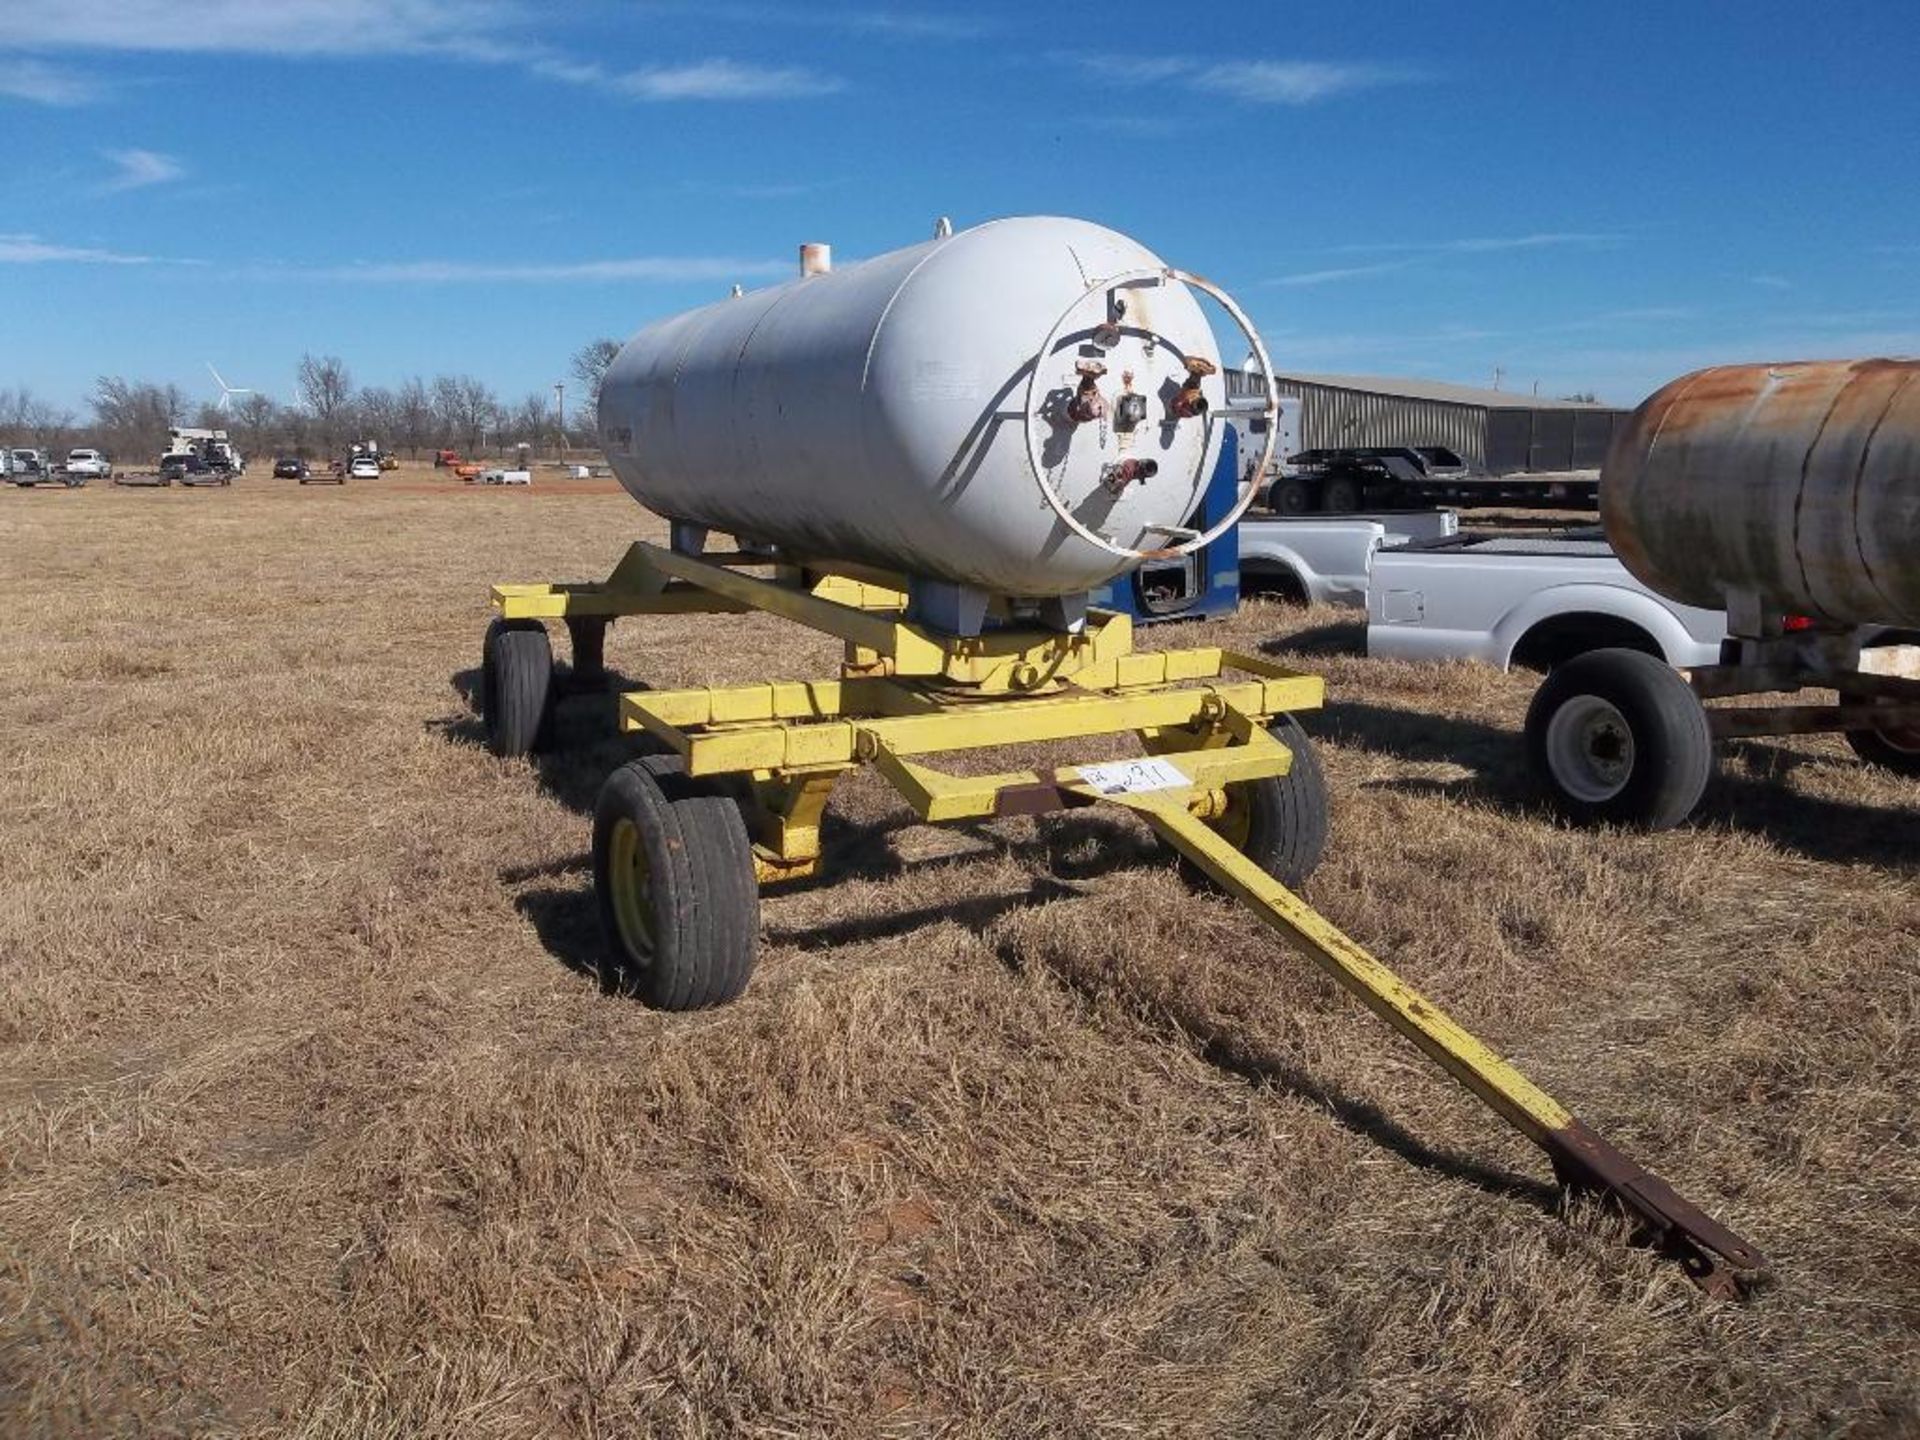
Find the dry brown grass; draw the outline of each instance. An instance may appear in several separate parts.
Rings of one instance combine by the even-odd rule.
[[[959,830],[919,829],[870,777],[837,799],[832,883],[767,900],[762,968],[742,1004],[696,1018],[654,1015],[596,985],[583,808],[621,752],[591,700],[569,710],[573,752],[533,769],[484,752],[465,695],[491,579],[601,575],[645,518],[621,496],[388,485],[305,491],[253,482],[229,491],[2,494],[0,1089],[0,1433],[263,1435],[1903,1435],[1920,1427],[1920,1139],[1912,1093],[1920,1010],[1914,846],[1920,787],[1867,774],[1830,741],[1751,746],[1732,758],[1701,824],[1664,836],[1574,834],[1543,822],[1517,769],[1528,677],[1364,661],[1352,618],[1259,605],[1228,624],[1162,631],[1154,642],[1258,645],[1326,672],[1334,702],[1317,722],[1338,807],[1334,847],[1310,897],[1608,1133],[1773,1253],[1780,1284],[1745,1307],[1713,1305],[1595,1209],[1557,1210],[1539,1158],[1224,900],[1190,894],[1144,831],[1105,813]],[[614,632],[610,661],[658,685],[825,673],[833,647],[761,619],[634,623]]]

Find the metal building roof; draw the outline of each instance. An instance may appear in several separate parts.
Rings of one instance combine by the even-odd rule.
[[[1410,377],[1328,374],[1276,371],[1276,378],[1282,382],[1491,409],[1608,410],[1616,407],[1517,392],[1494,390]]]

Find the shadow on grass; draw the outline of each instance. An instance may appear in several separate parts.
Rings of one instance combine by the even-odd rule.
[[[1801,766],[1827,764],[1823,758],[1781,747],[1744,742],[1722,750],[1717,772],[1691,822],[1755,835],[1806,858],[1843,864],[1866,863],[1902,871],[1920,863],[1914,844],[1920,827],[1900,811],[1827,799],[1789,790],[1780,781]],[[1311,732],[1343,747],[1372,752],[1411,763],[1452,763],[1475,773],[1457,780],[1410,777],[1370,782],[1370,789],[1471,800],[1519,817],[1551,823],[1554,814],[1528,765],[1521,734],[1477,721],[1339,700],[1309,718]]]
[[[1361,620],[1331,622],[1263,641],[1258,646],[1259,652],[1266,655],[1292,654],[1358,656],[1366,655],[1366,622]]]
[[[1126,996],[1134,1017],[1144,1021],[1171,1043],[1190,1045],[1205,1062],[1254,1086],[1283,1091],[1326,1111],[1338,1125],[1389,1151],[1415,1167],[1467,1183],[1489,1193],[1516,1199],[1551,1213],[1559,1213],[1563,1197],[1556,1184],[1522,1175],[1457,1152],[1434,1147],[1413,1134],[1375,1103],[1345,1093],[1325,1083],[1276,1050],[1217,1024],[1201,1006],[1187,1004],[1176,991],[1173,998]],[[1004,965],[1018,974],[1038,964],[1047,974],[1097,1006],[1112,999],[1110,990],[1099,980],[1043,958],[1036,960],[1015,944],[1002,940],[992,947]]]
[[[985,826],[954,827],[982,841],[979,854],[905,859],[894,849],[891,838],[906,826],[893,820],[853,824],[829,813],[823,821],[823,864],[817,876],[780,885],[774,895],[800,894],[827,888],[845,880],[883,880],[918,871],[963,866],[993,856],[1009,856],[1039,873],[1027,890],[1011,895],[973,897],[947,903],[810,925],[769,926],[762,938],[769,943],[809,950],[822,950],[904,936],[947,919],[979,931],[1008,911],[1080,893],[1074,885],[1118,870],[1166,860],[1166,853],[1151,835],[1116,818],[1084,813],[1044,820],[1034,838],[1013,840]],[[599,927],[593,890],[566,885],[549,885],[523,891],[513,901],[534,926],[544,946],[566,969],[599,980],[604,990],[616,990],[603,973],[610,957]],[[535,865],[502,869],[500,879],[509,885],[592,872],[592,856],[585,852]]]

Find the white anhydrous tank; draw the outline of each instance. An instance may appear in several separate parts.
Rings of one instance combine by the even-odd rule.
[[[1064,596],[1099,586],[1134,563],[1071,533],[1040,493],[1025,431],[1032,424],[1046,478],[1081,524],[1127,550],[1161,548],[1195,510],[1217,451],[1222,377],[1204,380],[1208,416],[1175,420],[1170,404],[1194,356],[1219,365],[1216,341],[1193,293],[1179,281],[1123,285],[1119,340],[1103,348],[1091,333],[1110,318],[1109,278],[1165,265],[1132,239],[1084,220],[1010,218],[672,317],[644,328],[623,347],[602,383],[600,438],[621,485],[653,511],[817,560],[851,560],[1018,597]],[[1107,419],[1066,426],[1050,419],[1079,380],[1074,363],[1098,358],[1108,369],[1099,386],[1112,406],[1129,371],[1148,416],[1130,435]],[[1159,472],[1114,494],[1101,482],[1104,467],[1129,459],[1154,459]],[[1031,396],[1028,387],[1036,352],[1064,317]]]

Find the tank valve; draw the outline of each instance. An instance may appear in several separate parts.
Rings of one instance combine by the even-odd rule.
[[[1133,390],[1133,372],[1127,371],[1122,374],[1122,393],[1116,401],[1114,417],[1114,428],[1124,435],[1137,429],[1147,418],[1148,409],[1146,397]]]
[[[1081,377],[1075,394],[1066,407],[1067,418],[1074,424],[1082,424],[1104,418],[1108,412],[1107,401],[1098,388],[1098,381],[1106,372],[1106,366],[1098,361],[1084,360],[1076,363],[1076,369]]]
[[[1186,360],[1186,377],[1171,406],[1174,416],[1181,419],[1205,416],[1209,406],[1202,390],[1202,380],[1218,372],[1215,363],[1203,357],[1191,357]]]
[[[1143,483],[1158,473],[1158,461],[1150,459],[1133,459],[1110,463],[1102,467],[1100,478],[1101,485],[1110,493],[1117,496],[1123,493],[1129,484],[1136,482]]]

